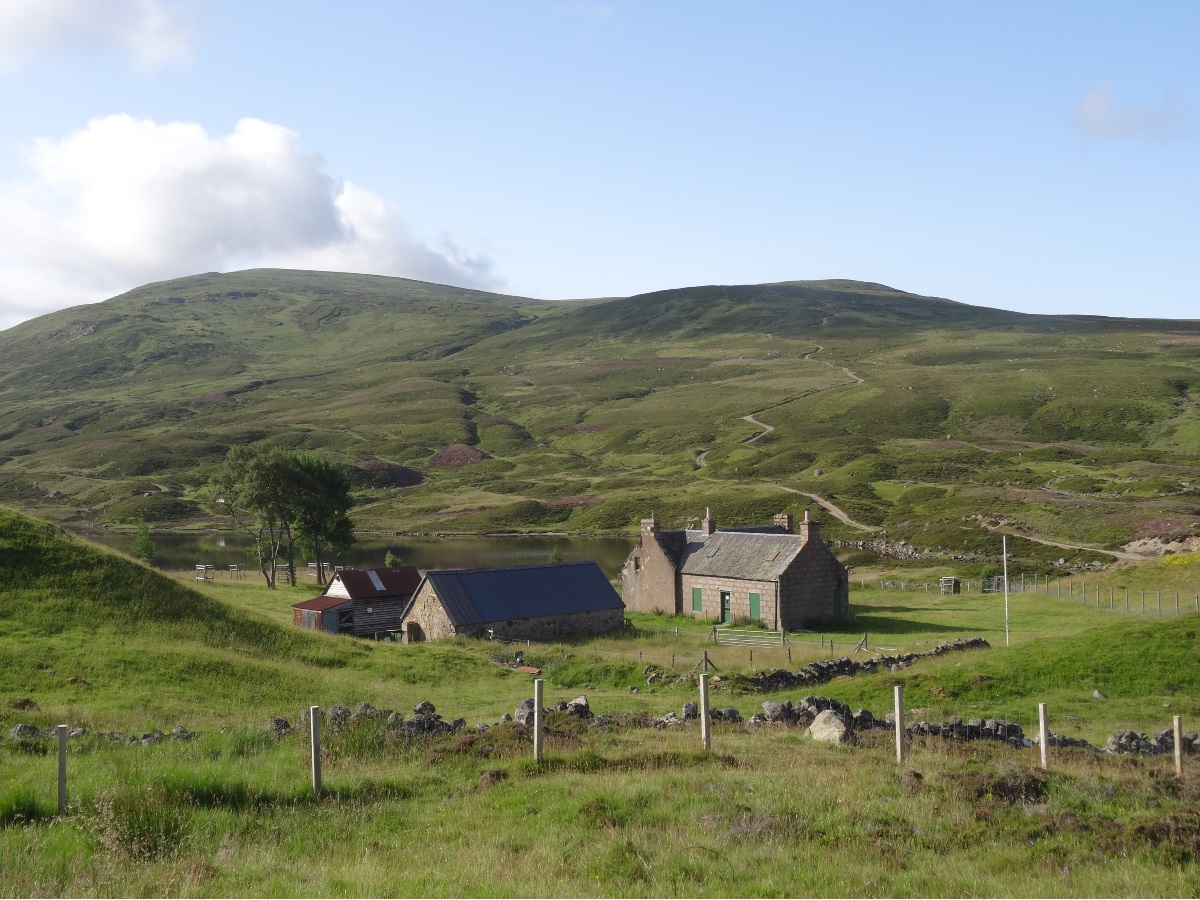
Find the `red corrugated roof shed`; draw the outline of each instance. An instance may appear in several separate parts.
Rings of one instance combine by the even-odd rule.
[[[320,611],[324,611],[351,602],[349,598],[324,596],[323,595],[308,600],[293,604],[293,609],[299,609]]]
[[[416,591],[421,581],[421,577],[416,567],[406,566],[394,569],[382,568],[371,570],[343,570],[334,576],[334,581],[339,581],[352,599],[359,599],[383,597],[409,597]]]

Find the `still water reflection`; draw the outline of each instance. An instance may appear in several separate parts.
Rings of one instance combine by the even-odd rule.
[[[563,561],[594,559],[610,579],[615,579],[635,540],[631,537],[510,536],[502,537],[378,537],[362,536],[353,547],[333,560],[335,564],[357,568],[382,566],[388,550],[408,564],[423,569],[525,565],[546,562],[556,548]],[[226,571],[232,563],[256,568],[249,539],[240,532],[209,532],[205,533],[154,533],[153,538],[156,549],[152,564],[166,570],[190,570],[197,564],[207,564]],[[134,534],[98,529],[79,531],[82,537],[129,553]]]

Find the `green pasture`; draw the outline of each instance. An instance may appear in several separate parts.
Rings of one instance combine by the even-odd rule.
[[[864,732],[850,746],[820,746],[799,730],[716,726],[713,753],[703,753],[696,723],[660,731],[635,718],[618,727],[591,728],[558,712],[549,716],[546,760],[532,762],[529,729],[497,721],[533,692],[530,677],[489,660],[520,651],[543,670],[548,704],[586,693],[595,713],[660,715],[696,698],[694,682],[646,681],[646,670],[686,676],[706,650],[713,663],[713,703],[751,715],[763,701],[821,694],[885,714],[895,685],[903,684],[910,718],[1004,717],[1032,732],[1037,701],[1050,704],[1052,729],[1100,744],[1118,727],[1157,731],[1179,713],[1189,729],[1200,719],[1200,615],[1146,619],[1029,592],[1009,598],[1013,645],[1004,648],[1001,598],[860,587],[851,594],[855,623],[820,635],[793,634],[793,670],[809,659],[846,654],[866,630],[872,647],[919,652],[955,637],[983,635],[993,649],[949,654],[904,668],[771,695],[738,692],[728,676],[786,664],[785,651],[713,646],[708,623],[667,616],[633,615],[633,630],[595,640],[523,647],[456,639],[407,647],[294,630],[289,606],[313,588],[268,590],[254,581],[197,585],[72,538],[49,525],[0,508],[0,730],[0,893],[9,896],[75,895],[776,896],[884,895],[895,896],[1191,896],[1199,886],[1196,805],[1200,773],[1193,758],[1178,782],[1167,758],[1135,759],[1056,751],[1049,774],[1036,769],[1036,750],[912,740],[904,765],[896,765],[889,731]],[[323,733],[324,796],[311,793],[308,743],[302,728],[276,740],[266,729],[272,715],[298,725],[302,708],[366,702],[405,714],[425,699],[469,727],[461,734],[409,742],[374,718]],[[15,723],[85,726],[89,733],[68,743],[68,808],[56,815],[53,740],[10,738]],[[199,735],[145,746],[123,739],[178,725]]]

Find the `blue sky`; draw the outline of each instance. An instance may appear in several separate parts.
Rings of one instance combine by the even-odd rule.
[[[0,328],[65,305],[104,298],[150,280],[264,264],[401,275],[546,298],[617,296],[686,285],[852,277],[975,304],[1023,311],[1199,318],[1200,114],[1200,4],[727,3],[516,0],[509,2],[223,2],[219,0],[8,0],[0,10],[0,79],[7,114],[0,120]]]

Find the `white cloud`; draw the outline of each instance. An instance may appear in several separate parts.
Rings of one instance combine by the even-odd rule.
[[[168,5],[161,0],[4,0],[0,5],[0,71],[16,69],[42,56],[62,53],[115,52],[128,56],[139,68],[154,69],[169,63],[184,62],[190,58],[193,24],[187,10],[176,2]]]
[[[62,139],[40,139],[27,151],[28,178],[0,186],[0,327],[67,305],[98,300],[146,282],[200,272],[264,266],[331,270],[400,276],[473,287],[498,287],[489,259],[464,252],[447,237],[432,245],[414,236],[394,206],[369,190],[330,175],[321,156],[304,151],[297,134],[280,125],[249,118],[239,121],[230,135],[212,136],[196,123],[166,123],[117,115],[95,119]]]
[[[1151,109],[1135,102],[1121,107],[1114,101],[1111,81],[1094,86],[1086,92],[1076,105],[1074,120],[1075,127],[1091,140],[1145,138],[1162,140],[1183,137],[1190,133],[1190,123],[1187,111],[1171,91],[1164,92],[1160,109]]]

